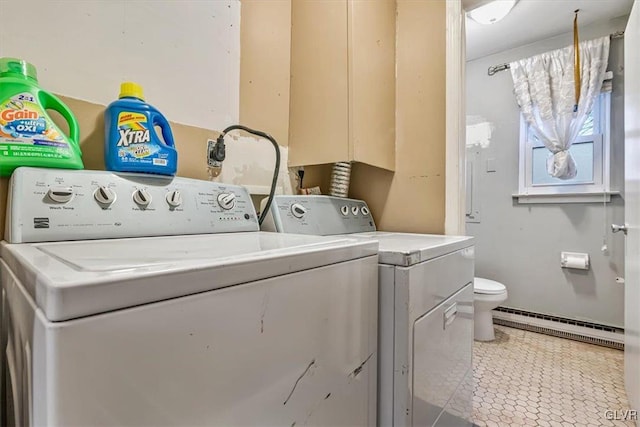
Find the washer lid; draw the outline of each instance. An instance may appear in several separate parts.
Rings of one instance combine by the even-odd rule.
[[[262,232],[237,233],[122,239],[29,244],[10,244],[2,242],[1,256],[48,319],[54,322],[182,296],[305,270],[377,254],[377,244],[339,236],[327,237],[292,235]]]
[[[474,292],[481,294],[491,294],[489,295],[499,294],[505,292],[506,288],[503,284],[489,279],[480,278],[476,277],[474,280]]]
[[[360,238],[374,239],[379,242],[379,263],[401,266],[411,266],[461,249],[468,248],[467,256],[474,257],[473,246],[474,241],[473,237],[461,236],[438,235],[407,233],[383,232],[368,232],[351,234],[347,235]]]

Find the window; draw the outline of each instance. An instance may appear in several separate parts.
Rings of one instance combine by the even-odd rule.
[[[575,196],[596,196],[598,201],[602,201],[602,193],[610,193],[609,182],[609,138],[610,116],[610,92],[603,92],[597,99],[591,112],[580,132],[578,137],[569,150],[577,166],[577,176],[568,180],[563,180],[550,176],[547,172],[547,159],[552,155],[536,135],[534,130],[527,125],[525,121],[521,116],[520,137],[519,198],[521,202],[549,202],[537,196],[546,196],[555,202],[564,201],[588,201],[585,197],[569,200]],[[566,196],[566,200],[559,200],[557,196]]]

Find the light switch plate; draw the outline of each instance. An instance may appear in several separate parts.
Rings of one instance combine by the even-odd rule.
[[[486,172],[496,172],[495,163],[496,163],[496,159],[494,158],[488,158],[486,162]]]

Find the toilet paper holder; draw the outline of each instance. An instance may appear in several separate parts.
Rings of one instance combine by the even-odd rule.
[[[562,252],[561,253],[561,267],[574,269],[587,270],[590,268],[590,258],[588,253]]]

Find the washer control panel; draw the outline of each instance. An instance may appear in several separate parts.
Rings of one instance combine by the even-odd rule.
[[[253,231],[259,231],[257,216],[249,194],[243,187],[193,179],[139,174],[117,173],[102,171],[43,169],[22,167],[15,171],[10,179],[5,240],[14,243],[153,236]]]
[[[333,235],[354,233],[376,231],[375,223],[366,202],[361,200],[342,198],[330,196],[306,195],[276,195],[262,226],[263,231],[274,231],[288,233],[322,235]],[[264,208],[266,199],[261,203]]]

